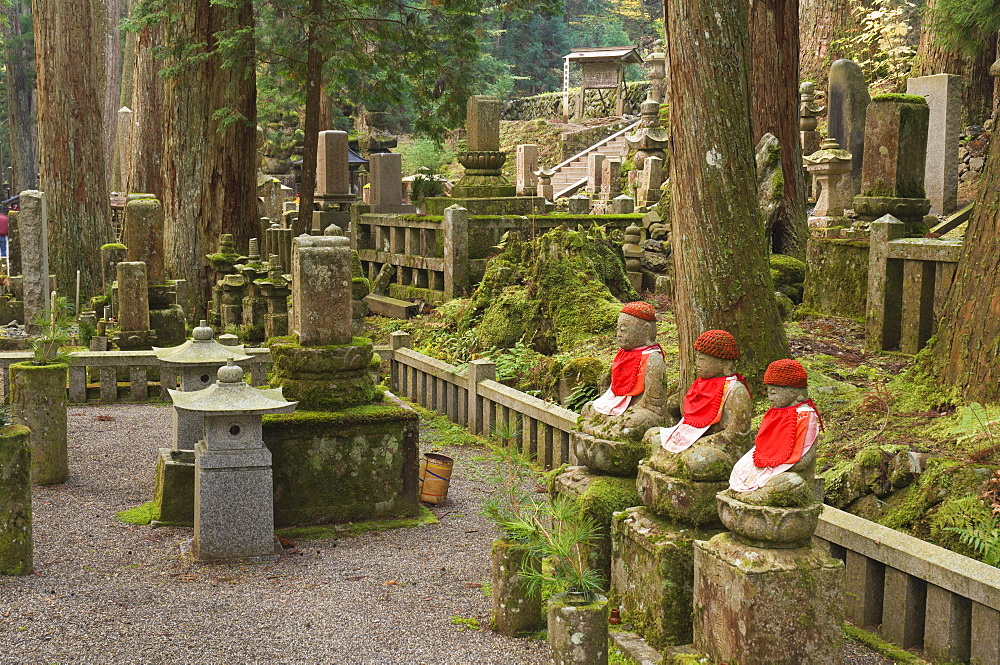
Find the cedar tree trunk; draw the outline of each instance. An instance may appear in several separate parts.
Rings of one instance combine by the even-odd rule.
[[[203,318],[210,292],[210,272],[205,255],[216,252],[221,233],[232,233],[239,251],[245,252],[250,238],[259,235],[256,190],[256,96],[252,37],[244,37],[243,56],[223,65],[222,56],[216,51],[216,32],[253,26],[252,0],[240,0],[232,7],[206,0],[187,1],[176,5],[178,19],[170,39],[189,44],[205,44],[210,54],[205,60],[192,64],[165,84],[163,94],[164,144],[162,160],[165,268],[171,278],[188,280],[189,301],[186,308],[190,320]],[[243,116],[226,124],[213,115],[222,108]]]
[[[753,141],[755,145],[765,133],[771,133],[778,139],[781,149],[782,170],[784,183],[784,197],[773,226],[769,231],[771,251],[805,260],[808,231],[805,205],[804,184],[798,114],[799,99],[798,84],[799,55],[798,20],[798,0],[752,0],[750,7],[749,34],[752,94]]]
[[[163,25],[143,27],[139,33],[129,33],[135,37],[135,53],[133,70],[124,72],[126,77],[131,79],[131,95],[121,101],[133,111],[133,124],[128,173],[122,173],[122,187],[125,192],[151,193],[162,200],[164,189],[161,168],[163,156],[164,126],[164,82],[159,73],[163,63],[155,57],[154,51],[163,44]]]
[[[686,129],[671,133],[671,204],[675,305],[681,352],[681,386],[686,386],[694,379],[693,342],[704,331],[715,328],[726,329],[737,338],[741,355],[738,368],[759,386],[766,364],[789,355],[789,348],[778,310],[769,273],[768,249],[756,196],[756,178],[751,127],[748,49],[748,11],[746,3],[721,3],[710,0],[673,0],[668,7],[667,25],[671,79],[671,127]]]
[[[26,42],[32,35],[22,35],[22,16],[30,13],[30,5],[22,5],[20,0],[12,0],[11,4],[0,4],[5,20],[3,28],[11,150],[11,162],[13,169],[12,194],[37,188],[38,159],[37,138],[37,124],[32,112],[34,58]]]
[[[800,79],[814,81],[818,90],[826,90],[829,69],[834,61],[845,56],[842,51],[833,46],[834,42],[846,36],[854,24],[851,14],[851,0],[799,0],[800,22]]]
[[[322,0],[310,0],[309,23],[306,27],[307,39],[307,65],[303,157],[301,172],[300,202],[298,219],[293,228],[293,236],[309,232],[312,227],[312,214],[316,184],[317,153],[320,124],[323,59],[318,41],[318,22],[322,14]]]
[[[49,225],[48,248],[51,268],[56,275],[58,289],[66,296],[75,288],[76,271],[81,270],[81,294],[86,295],[100,292],[100,248],[111,236],[109,195],[103,137],[103,101],[100,97],[103,53],[94,50],[94,28],[91,0],[33,0],[38,96],[38,112],[41,186],[46,194]]]

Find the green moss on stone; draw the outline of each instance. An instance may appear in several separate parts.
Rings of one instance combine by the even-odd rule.
[[[114,249],[127,250],[127,246],[121,243],[108,243],[101,246],[100,250],[109,250]]]
[[[900,93],[884,93],[872,96],[871,101],[874,102],[888,101],[906,103],[927,105],[927,101],[926,98],[920,95],[916,95]]]
[[[894,188],[887,183],[883,179],[879,179],[861,193],[863,197],[887,197],[891,198],[896,196],[896,192]]]
[[[775,287],[793,285],[797,284],[801,285],[805,279],[806,273],[806,264],[802,261],[794,257],[780,254],[772,254],[769,259],[770,267],[770,274]]]
[[[116,513],[114,517],[119,521],[126,523],[138,525],[146,525],[150,524],[152,520],[158,518],[155,502],[150,501],[130,509]]]
[[[591,481],[585,493],[577,499],[577,504],[583,513],[589,516],[604,528],[610,527],[613,514],[630,507],[640,505],[641,501],[637,493],[635,478],[621,478],[609,476],[594,476]]]
[[[420,506],[418,514],[414,517],[409,518],[386,520],[376,520],[343,524],[285,528],[276,530],[276,534],[288,539],[303,540],[323,540],[358,536],[368,532],[404,528],[410,528],[439,523],[438,519],[431,510],[424,506]]]
[[[844,624],[845,637],[859,642],[870,649],[884,656],[897,665],[927,665],[925,661],[901,648],[882,639],[876,635],[868,632],[849,624]]]
[[[310,411],[302,410],[287,414],[274,414],[262,416],[264,427],[295,427],[297,431],[310,435],[317,435],[357,426],[373,426],[386,421],[408,420],[418,422],[420,416],[413,410],[389,404],[381,403],[348,408],[336,411]]]

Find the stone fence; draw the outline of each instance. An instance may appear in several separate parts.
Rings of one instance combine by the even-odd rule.
[[[460,296],[478,283],[485,272],[488,257],[496,253],[496,246],[507,233],[533,238],[563,224],[571,228],[596,223],[606,227],[623,231],[630,224],[642,218],[642,214],[622,215],[578,215],[560,214],[527,216],[513,215],[471,216],[463,208],[450,208],[442,215],[352,214],[350,234],[353,249],[357,250],[365,277],[374,282],[382,266],[387,264],[396,269],[389,295],[399,299],[422,298],[429,302],[448,300]]]
[[[152,350],[138,351],[76,352],[69,359],[69,382],[68,387],[70,403],[86,403],[93,400],[101,403],[140,402],[156,396],[166,400],[165,389],[178,389],[179,381],[176,373],[172,375],[161,364]],[[245,353],[251,356],[250,360],[238,363],[248,370],[253,386],[266,384],[270,361],[270,350],[266,348],[245,348]],[[4,402],[9,402],[10,390],[9,368],[11,364],[22,362],[31,358],[31,353],[26,351],[13,352],[0,352],[0,381],[2,381]]]
[[[866,346],[869,351],[894,350],[915,354],[923,347],[934,333],[941,314],[941,308],[952,283],[962,241],[953,239],[905,238],[905,226],[902,222],[878,220],[872,223],[869,244],[868,285],[866,327]]]
[[[854,625],[872,630],[879,629],[884,638],[903,647],[921,649],[936,662],[973,662],[982,665],[1000,665],[1000,570],[983,563],[826,505],[815,536],[833,555],[846,563],[845,616]],[[575,461],[569,447],[569,434],[576,425],[579,414],[496,383],[494,363],[484,360],[472,360],[464,370],[411,350],[409,333],[394,332],[382,357],[390,361],[391,389],[479,435],[488,437],[494,424],[513,424],[518,432],[510,444],[547,469]]]

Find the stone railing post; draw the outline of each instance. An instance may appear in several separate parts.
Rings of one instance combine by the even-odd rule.
[[[454,205],[445,209],[442,228],[444,237],[444,290],[446,299],[452,299],[463,295],[468,285],[468,266],[469,262],[468,243],[469,230],[468,225],[468,211],[460,206]]]
[[[899,344],[901,332],[902,284],[902,264],[898,261],[890,261],[888,257],[889,241],[904,237],[907,233],[905,224],[891,215],[886,215],[871,223],[870,233],[867,308],[866,323],[866,349],[870,351],[880,351],[894,348]]]
[[[468,406],[467,410],[468,416],[468,428],[471,433],[489,435],[488,427],[485,416],[482,399],[479,395],[479,382],[486,380],[494,380],[496,376],[496,367],[494,362],[486,359],[478,359],[468,362]]]
[[[389,335],[389,344],[391,353],[390,360],[390,385],[393,392],[398,395],[400,394],[400,363],[396,360],[394,352],[401,348],[410,348],[412,343],[412,338],[409,333],[402,331],[395,331]]]

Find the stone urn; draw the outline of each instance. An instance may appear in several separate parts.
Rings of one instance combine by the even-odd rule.
[[[539,630],[542,626],[541,599],[539,590],[532,592],[527,581],[522,575],[522,571],[532,568],[540,570],[541,561],[532,556],[527,545],[503,539],[494,542],[492,549],[492,566],[491,583],[492,587],[490,627],[493,631],[506,635],[513,636]]]
[[[64,483],[69,477],[67,449],[68,363],[35,364],[29,361],[10,365],[11,402],[15,407],[15,422],[30,428],[31,454],[31,473],[32,483],[38,485],[50,485]]]
[[[8,425],[0,429],[0,498],[0,575],[27,575],[33,571],[31,481],[31,452],[30,433],[27,427],[20,425]]]
[[[574,665],[584,663],[588,665],[606,665],[608,661],[608,598],[599,594],[582,594],[570,591],[555,596],[549,599],[547,607],[547,622],[550,665]]]

